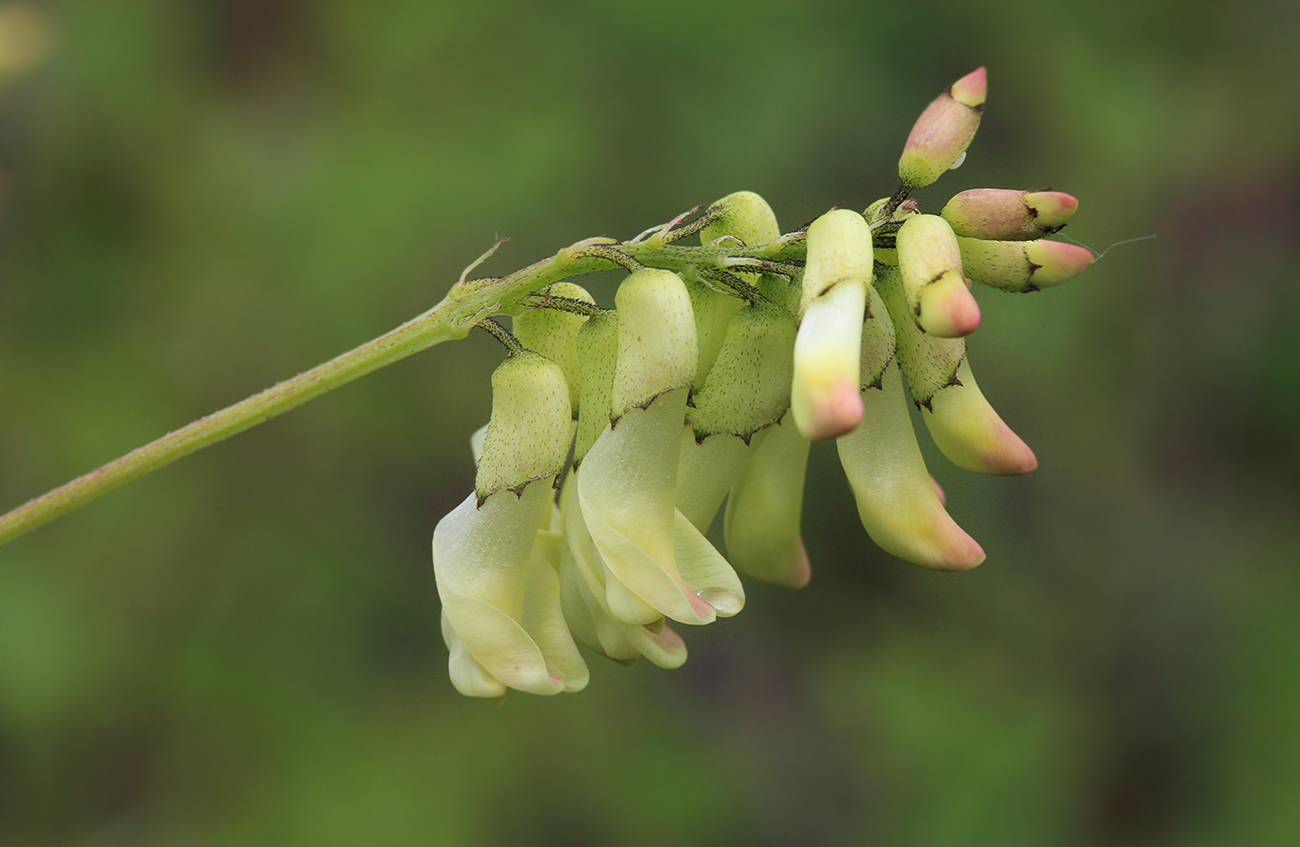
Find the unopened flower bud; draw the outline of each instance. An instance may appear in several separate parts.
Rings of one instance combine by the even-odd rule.
[[[959,164],[978,127],[986,93],[987,83],[985,69],[981,67],[956,82],[928,106],[914,125],[899,162],[899,175],[905,185],[912,189],[931,185],[946,171]]]
[[[1066,193],[1051,191],[1030,192],[1000,189],[973,189],[961,193],[950,199],[941,212],[941,216],[950,224],[956,235],[989,240],[1030,240],[1054,233],[1062,229],[1077,209],[1078,200]]]
[[[795,343],[791,409],[800,431],[811,440],[828,439],[852,430],[861,420],[862,410],[858,392],[860,376],[860,350],[867,295],[872,279],[873,262],[871,234],[864,218],[856,212],[842,209],[830,212],[817,219],[808,229],[806,262],[802,285],[801,319]]]
[[[1094,260],[1093,254],[1085,248],[1076,245],[1046,240],[1026,241],[995,241],[958,237],[963,265],[968,275],[975,281],[1010,292],[1030,292],[1060,284],[1070,279],[1088,267]]]
[[[949,224],[938,216],[918,214],[910,217],[904,222],[897,235],[897,252],[905,296],[916,323],[929,334],[944,338],[967,336],[979,326],[980,310],[965,281],[962,271],[961,255],[956,238]]]
[[[518,493],[535,480],[551,480],[565,469],[572,435],[569,391],[563,373],[557,364],[540,354],[524,350],[511,354],[494,372],[492,378],[493,396],[492,409],[476,477],[476,490],[480,504],[502,488]]]
[[[751,191],[740,191],[726,196],[711,204],[705,214],[714,220],[700,232],[701,242],[706,245],[720,238],[726,237],[735,238],[751,248],[767,244],[780,236],[779,226],[775,215],[769,204],[759,195]]]

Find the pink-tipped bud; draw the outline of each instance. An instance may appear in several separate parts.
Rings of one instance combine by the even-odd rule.
[[[923,288],[920,294],[920,313],[918,321],[922,329],[930,335],[943,338],[958,338],[971,334],[979,327],[981,316],[979,306],[967,285],[966,279],[957,271],[946,271],[943,275]]]
[[[973,189],[954,196],[945,206],[941,213],[957,235],[990,240],[1029,240],[1052,234],[1063,228],[1078,206],[1078,200],[1069,194],[1051,191],[1032,192],[998,189]]]
[[[838,436],[855,429],[862,418],[862,404],[859,395],[861,346],[867,293],[872,277],[872,245],[870,231],[862,215],[843,209],[826,213],[808,228],[806,264],[802,282],[801,319],[794,346],[791,410],[798,429],[808,440],[821,440]]]
[[[1077,245],[1052,241],[1039,240],[1025,243],[1026,257],[1033,267],[1030,281],[1040,287],[1050,287],[1067,281],[1090,266],[1096,258],[1088,248]]]
[[[1094,260],[1093,253],[1082,246],[1045,240],[1029,241],[994,241],[959,237],[958,242],[965,271],[974,281],[1012,292],[1029,292],[1063,283],[1087,268]]]
[[[928,106],[914,125],[899,162],[899,175],[906,186],[914,189],[932,184],[946,171],[959,164],[978,127],[987,89],[986,70],[982,67],[956,82]]]
[[[899,230],[896,241],[898,264],[902,276],[903,292],[917,324],[926,332],[937,337],[954,338],[970,334],[978,327],[980,318],[979,307],[965,282],[957,239],[948,223],[938,216],[917,214],[908,218]]]

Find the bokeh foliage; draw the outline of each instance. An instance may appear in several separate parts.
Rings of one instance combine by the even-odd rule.
[[[764,194],[790,229],[839,202],[859,208],[894,189],[896,156],[915,116],[940,89],[979,64],[989,67],[989,107],[967,164],[919,196],[928,211],[964,187],[1057,188],[1082,198],[1069,234],[1095,247],[1157,231],[1159,239],[1120,247],[1070,285],[1026,297],[982,292],[986,320],[970,346],[984,392],[1037,451],[1042,467],[1026,479],[981,479],[932,461],[954,514],[989,550],[989,562],[967,575],[929,574],[876,552],[861,530],[831,449],[814,449],[804,526],[815,579],[798,594],[755,587],[741,617],[685,633],[693,655],[681,671],[619,667],[593,656],[590,690],[549,700],[515,695],[500,709],[458,698],[446,681],[429,553],[431,527],[473,484],[466,438],[488,415],[488,375],[501,353],[485,336],[434,349],[188,460],[0,550],[0,843],[120,844],[1293,844],[1300,830],[1300,572],[1296,367],[1300,150],[1300,11],[1288,2],[897,3],[364,2],[360,0],[67,0],[36,5],[52,45],[43,62],[0,84],[0,502],[5,509],[150,439],[366,340],[429,306],[499,234],[513,237],[486,269],[504,274],[586,235],[628,236],[741,187]]]

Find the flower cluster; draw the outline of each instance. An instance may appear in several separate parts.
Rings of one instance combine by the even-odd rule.
[[[922,214],[909,194],[960,163],[979,123],[986,92],[983,68],[956,82],[924,111],[907,141],[899,166],[901,188],[861,212],[839,209],[784,237],[768,204],[751,192],[729,195],[684,227],[679,219],[623,244],[593,239],[591,250],[631,270],[618,288],[614,310],[604,310],[577,284],[559,281],[526,300],[515,315],[513,335],[488,320],[510,352],[493,377],[492,418],[476,442],[477,488],[434,530],[433,555],[453,684],[464,695],[497,698],[511,688],[538,694],[578,691],[589,681],[578,643],[617,661],[677,667],[687,658],[684,641],[666,622],[698,625],[737,614],[746,602],[741,576],[791,588],[806,585],[811,572],[800,531],[800,510],[810,441],[834,438],[868,535],[882,548],[903,559],[941,570],[967,570],[984,560],[983,549],[953,521],[921,457],[906,401],[910,394],[939,449],[959,467],[992,474],[1022,474],[1037,466],[1034,455],[989,406],[974,379],[964,340],[981,321],[971,280],[1015,292],[1062,283],[1093,260],[1085,249],[1040,238],[1063,227],[1078,203],[1058,191],[975,190],[958,194],[936,215]],[[704,535],[722,510],[725,557]],[[666,244],[696,232],[703,246],[668,255]]]

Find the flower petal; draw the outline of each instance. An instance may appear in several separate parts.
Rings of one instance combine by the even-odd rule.
[[[650,624],[660,629],[656,634],[645,626],[626,623],[615,618],[606,600],[606,582],[613,579],[604,565],[588,532],[572,488],[567,488],[562,495],[566,542],[561,552],[560,571],[564,594],[564,612],[576,639],[612,659],[627,664],[634,664],[642,654],[659,667],[674,668],[684,663],[687,656],[685,644],[670,628],[662,625],[662,616]]]
[[[678,571],[682,579],[692,591],[714,608],[719,617],[730,617],[742,611],[745,601],[744,589],[733,568],[717,550],[681,512],[677,511],[675,515],[674,532],[674,549]]]
[[[929,409],[924,409],[922,415],[933,440],[948,459],[963,469],[990,474],[1024,474],[1037,468],[1037,460],[1032,451],[1004,422],[984,397],[976,383],[967,358],[963,360],[956,373],[958,382],[936,393]]]
[[[684,419],[686,396],[685,388],[672,390],[654,399],[647,408],[631,408],[597,439],[576,475],[580,508],[597,550],[618,582],[660,614],[685,623],[710,623],[716,611],[685,584],[678,572],[674,553],[675,491],[678,452]],[[621,617],[627,610],[614,607],[624,601],[618,586],[606,585],[613,612],[629,623],[650,623],[643,615]]]
[[[506,696],[508,689],[488,672],[468,651],[460,640],[451,626],[444,609],[441,615],[441,628],[444,639],[449,651],[449,677],[457,691],[465,696],[492,699],[501,699]]]
[[[742,476],[756,450],[768,431],[762,430],[752,436],[748,444],[738,436],[725,434],[712,435],[697,443],[694,430],[688,425],[683,432],[679,456],[679,464],[675,498],[677,508],[702,532],[707,532],[730,489]]]
[[[467,651],[497,680],[509,687],[538,694],[552,694],[562,690],[563,684],[549,673],[544,654],[520,622],[523,613],[528,561],[535,536],[552,495],[549,486],[532,484],[518,496],[508,491],[499,491],[476,508],[477,494],[472,494],[438,523],[432,540],[435,575],[446,618]]]
[[[944,570],[964,570],[976,566],[985,559],[983,549],[950,518],[940,503],[919,450],[897,366],[891,363],[882,377],[882,388],[863,391],[865,413],[863,426],[836,441],[840,457],[856,499],[860,518],[870,537],[886,551],[917,564]]]
[[[589,672],[577,649],[565,619],[562,607],[559,576],[556,568],[536,546],[530,557],[521,620],[521,624],[543,654],[549,675],[561,681],[566,691],[573,692],[582,690],[589,682]]]
[[[740,573],[764,582],[794,588],[803,587],[810,579],[810,565],[800,534],[802,499],[810,442],[800,434],[791,417],[787,415],[780,423],[768,429],[745,474],[730,492],[725,513],[724,536],[729,560]]]

